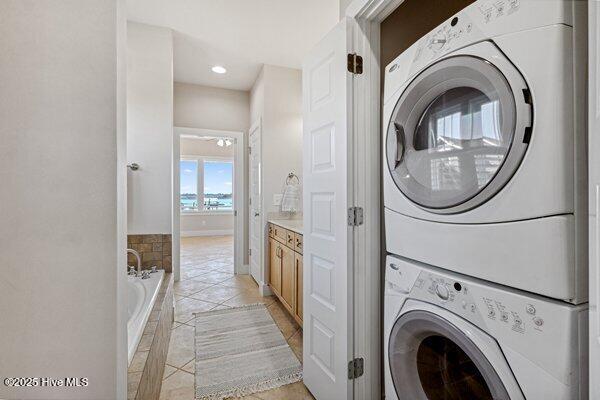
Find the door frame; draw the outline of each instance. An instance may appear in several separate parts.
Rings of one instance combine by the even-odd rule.
[[[180,192],[180,171],[179,166],[181,158],[180,141],[181,136],[193,136],[200,137],[207,136],[214,137],[233,138],[235,143],[234,149],[233,170],[234,180],[233,184],[234,226],[234,274],[248,274],[248,265],[244,263],[244,224],[246,212],[245,191],[246,184],[245,177],[246,166],[244,161],[245,137],[244,132],[184,127],[174,127],[173,178],[173,268],[175,280],[179,280],[180,272],[179,254],[180,250]]]
[[[352,175],[354,191],[353,195],[355,206],[363,207],[364,223],[358,229],[354,229],[354,245],[352,257],[354,261],[353,285],[354,299],[353,303],[354,321],[353,327],[354,345],[354,356],[364,358],[364,375],[354,381],[354,400],[381,399],[383,383],[382,343],[383,327],[382,309],[385,248],[382,231],[383,208],[381,192],[382,166],[381,113],[379,49],[380,45],[380,23],[405,0],[353,0],[346,10],[346,16],[355,20],[358,28],[354,30],[353,45],[356,53],[363,58],[363,73],[353,80],[353,113],[352,134],[354,158]]]
[[[589,230],[588,242],[589,246],[589,356],[589,399],[595,399],[600,397],[600,379],[597,378],[600,371],[600,316],[599,312],[600,300],[600,174],[597,169],[600,161],[600,53],[597,47],[600,34],[600,3],[596,1],[588,1],[588,8],[588,127],[588,190],[589,202],[588,206]]]
[[[258,256],[260,274],[260,278],[257,282],[259,289],[259,293],[263,296],[270,296],[272,292],[268,284],[267,273],[266,269],[268,253],[268,241],[265,240],[266,233],[266,229],[264,216],[265,212],[264,202],[262,197],[262,124],[262,118],[260,117],[252,123],[248,133],[248,153],[250,150],[250,136],[254,131],[258,138],[258,145],[260,149],[261,164],[259,180],[260,192],[260,213],[258,222],[262,232],[259,236],[259,241],[258,248],[260,252]],[[250,178],[251,171],[250,160],[250,154],[248,154],[247,166],[248,176],[248,249],[251,250],[251,239],[252,233],[250,220],[252,217],[250,213],[250,199],[251,195]],[[251,263],[250,256],[249,254],[248,263],[251,269]]]

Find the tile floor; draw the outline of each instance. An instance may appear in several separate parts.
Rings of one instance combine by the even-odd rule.
[[[263,297],[258,294],[258,288],[254,280],[247,275],[234,276],[233,271],[233,236],[220,236],[218,237],[197,237],[181,239],[181,281],[174,284],[175,300],[175,311],[174,322],[160,396],[160,400],[194,400],[194,312],[225,308],[245,304],[260,302],[266,303],[270,312],[295,354],[302,360],[302,330],[274,296]],[[259,400],[306,400],[314,398],[301,382],[244,397],[242,399]]]

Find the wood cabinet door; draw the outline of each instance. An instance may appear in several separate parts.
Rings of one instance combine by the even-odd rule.
[[[287,230],[277,225],[273,225],[273,237],[275,238],[282,243],[286,243],[287,239]]]
[[[273,239],[269,239],[269,250],[270,258],[269,256],[270,264],[270,276],[269,283],[272,289],[278,296],[281,292],[281,260],[280,255],[282,246],[277,242]]]
[[[297,253],[295,255],[295,291],[294,310],[294,314],[300,322],[300,324],[303,319],[303,256]]]
[[[295,252],[286,246],[281,246],[281,289],[280,293],[282,302],[287,309],[292,313],[293,312],[294,290],[294,276],[295,256]]]

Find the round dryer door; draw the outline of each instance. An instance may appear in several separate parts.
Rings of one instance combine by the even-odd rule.
[[[388,348],[390,372],[397,395],[400,400],[462,400],[467,399],[488,400],[511,399],[501,379],[485,356],[464,333],[440,316],[426,311],[417,310],[407,312],[398,319],[392,329]]]
[[[476,207],[491,198],[508,182],[520,164],[528,145],[531,128],[523,124],[531,124],[531,108],[528,89],[521,75],[508,61],[503,64],[504,71],[485,59],[472,55],[456,55],[441,60],[431,65],[415,77],[401,95],[392,113],[387,132],[386,150],[388,166],[395,184],[407,198],[421,207],[437,213],[459,213]],[[519,118],[519,113],[527,114],[527,118]]]

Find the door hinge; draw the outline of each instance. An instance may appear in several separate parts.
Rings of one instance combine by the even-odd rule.
[[[363,224],[364,220],[364,215],[363,208],[361,207],[350,207],[348,210],[348,225],[351,226],[359,226]]]
[[[250,247],[248,250],[248,255],[251,256],[252,254],[252,250]]]
[[[237,210],[234,210],[234,217],[237,216]]]
[[[355,53],[352,53],[347,55],[347,67],[348,71],[354,74],[362,74],[363,72],[363,58]]]
[[[251,154],[252,152],[252,147],[248,147],[248,153]]]
[[[356,379],[360,377],[364,374],[364,359],[362,358],[356,358],[348,362],[348,380],[352,380]]]

